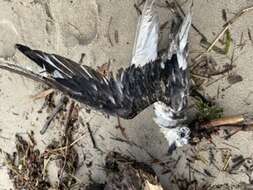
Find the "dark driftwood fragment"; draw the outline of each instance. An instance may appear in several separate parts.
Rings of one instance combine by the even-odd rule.
[[[241,124],[245,121],[244,117],[240,115],[241,116],[234,116],[223,118],[218,119],[214,120],[201,124],[201,128],[212,128],[222,126],[234,125]]]
[[[44,134],[50,125],[50,124],[54,118],[63,108],[66,103],[67,103],[68,99],[66,96],[63,96],[60,100],[60,101],[55,108],[47,120],[40,132],[42,134]]]

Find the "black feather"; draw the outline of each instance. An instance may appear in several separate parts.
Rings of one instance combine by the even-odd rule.
[[[37,50],[33,50],[28,47],[18,44],[17,47],[21,52],[32,60],[42,68],[44,68],[50,75],[46,78],[51,81],[51,86],[62,91],[64,93],[84,104],[96,109],[113,115],[117,115],[123,118],[130,119],[132,118],[147,107],[157,101],[163,101],[168,103],[168,96],[170,93],[168,84],[174,86],[178,85],[176,81],[171,81],[171,72],[178,72],[174,66],[177,62],[176,55],[169,61],[163,64],[166,66],[162,67],[162,60],[158,60],[146,64],[142,67],[137,67],[133,65],[123,70],[119,70],[118,74],[116,74],[116,78],[112,75],[108,78],[103,77],[101,74],[90,67],[78,64],[71,60],[55,54],[50,54]],[[56,71],[60,73],[61,77],[55,74]]]

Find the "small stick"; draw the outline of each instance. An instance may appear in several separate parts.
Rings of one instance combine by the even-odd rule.
[[[229,163],[232,157],[231,154],[229,154],[225,162],[223,169],[223,171],[226,171],[229,165]]]
[[[136,9],[137,15],[142,15],[142,12],[137,4],[134,4],[134,8]]]
[[[90,127],[89,123],[87,123],[87,128],[92,142],[93,146],[93,148],[98,149],[96,142],[92,133],[92,131]]]
[[[83,63],[83,60],[86,55],[85,53],[81,53],[81,55],[80,59],[78,63],[81,64]]]
[[[44,98],[51,94],[55,91],[55,90],[51,88],[49,89],[48,89],[38,93],[39,94],[33,95],[31,97],[34,101],[40,99]]]
[[[65,137],[64,142],[66,147],[63,157],[64,155],[64,160],[63,165],[59,172],[60,172],[59,178],[59,182],[62,183],[63,177],[64,172],[67,164],[67,158],[69,154],[69,142],[71,139],[72,138],[71,131],[70,132],[72,125],[71,121],[72,119],[72,114],[75,106],[75,102],[72,100],[70,104],[70,106],[67,113],[67,117],[65,121]]]
[[[65,121],[65,134],[68,134],[69,124],[72,118],[71,119],[73,111],[75,106],[75,102],[72,100],[68,111],[66,120]]]
[[[243,129],[241,128],[236,129],[234,132],[233,132],[224,137],[224,139],[228,140],[230,138],[236,134]]]
[[[57,152],[62,151],[73,146],[77,143],[83,138],[87,135],[85,134],[83,134],[83,135],[74,141],[68,146],[65,146],[58,148],[50,150],[48,150],[43,154],[47,154],[52,153],[50,154]]]
[[[106,35],[111,46],[112,48],[113,46],[113,45],[110,34],[110,29],[112,21],[112,17],[111,16],[108,24],[107,34]]]
[[[6,70],[10,72],[15,73],[19,75],[23,76],[38,82],[44,83],[50,86],[51,84],[52,83],[46,80],[40,75],[33,72],[27,69],[21,67],[12,63],[6,61],[0,60],[0,69]]]
[[[240,115],[241,116],[234,116],[218,119],[210,121],[206,123],[200,124],[201,128],[212,128],[221,126],[234,125],[240,124],[245,121],[244,117]]]
[[[248,35],[249,39],[251,42],[252,43],[253,43],[253,39],[251,33],[250,28],[248,28]]]
[[[228,172],[230,173],[234,170],[239,167],[244,163],[246,159],[242,157],[241,156],[240,160],[239,160],[232,165]]]
[[[69,99],[65,96],[63,96],[60,100],[60,101],[53,111],[49,118],[47,120],[40,132],[40,134],[44,134],[48,128],[50,124],[54,118],[57,114],[58,113],[62,110],[64,105],[65,105],[68,100]]]
[[[124,126],[123,128],[120,121],[120,117],[118,115],[117,117],[118,125],[116,127],[117,130],[119,128],[123,137],[127,139],[128,139],[128,136],[126,134]]]

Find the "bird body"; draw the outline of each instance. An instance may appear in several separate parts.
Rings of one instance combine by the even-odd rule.
[[[170,147],[179,147],[188,143],[190,132],[189,128],[183,125],[186,118],[186,112],[189,87],[188,66],[187,62],[188,50],[187,44],[188,40],[188,35],[191,24],[191,15],[189,14],[184,17],[177,14],[173,21],[174,29],[172,25],[169,35],[168,50],[163,56],[162,62],[165,66],[168,64],[170,68],[168,77],[166,80],[166,96],[170,98],[168,102],[157,101],[154,105],[154,110],[155,116],[154,120],[161,129],[161,130],[168,142]],[[135,41],[135,47],[133,53],[132,64],[142,66],[149,62],[157,59],[158,55],[159,21],[159,17],[154,8],[154,4],[156,0],[146,0],[137,28],[137,33]]]

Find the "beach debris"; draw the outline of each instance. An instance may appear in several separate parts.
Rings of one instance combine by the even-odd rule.
[[[253,44],[253,40],[250,28],[248,28],[248,37],[251,42],[251,44]]]
[[[34,100],[36,100],[40,99],[45,98],[51,94],[55,91],[55,90],[51,88],[46,90],[45,90],[35,95],[34,95],[30,97]]]
[[[12,155],[7,153],[5,157],[6,161],[6,166],[9,171],[9,176],[13,183],[15,189],[20,190],[24,189],[31,190],[41,190],[48,189],[53,186],[51,186],[45,167],[44,157],[36,147],[36,141],[34,140],[33,131],[28,135],[29,139],[28,140],[22,139],[24,138],[16,134],[16,151]]]
[[[243,77],[241,75],[234,73],[230,73],[227,78],[228,81],[230,85],[237,84],[235,83],[242,82],[243,81]]]
[[[6,165],[9,171],[9,175],[13,182],[15,188],[19,190],[23,189],[32,190],[41,190],[48,189],[52,188],[56,186],[56,189],[63,190],[71,189],[72,186],[77,185],[84,185],[74,176],[79,168],[79,157],[77,152],[73,146],[80,141],[84,137],[77,138],[74,142],[73,138],[74,132],[73,128],[76,121],[78,117],[78,113],[76,110],[77,105],[72,100],[68,107],[68,109],[65,115],[64,130],[64,134],[59,141],[54,141],[48,145],[45,151],[41,153],[36,147],[36,143],[33,132],[28,133],[28,140],[23,139],[23,137],[19,135],[16,135],[16,152],[13,153],[13,155],[6,153]],[[49,179],[47,173],[47,167],[48,163],[53,160],[56,160],[58,167],[59,165],[58,174],[58,182],[56,185],[50,184]]]
[[[128,139],[128,137],[126,133],[126,130],[122,125],[119,117],[117,117],[117,121],[118,123],[116,127],[116,129],[120,129],[120,131],[122,135],[125,139]]]
[[[232,125],[230,126],[241,124],[245,121],[244,117],[241,115],[238,116],[224,117],[223,118],[215,119],[205,123],[202,123],[201,126],[203,128],[212,128],[222,126],[227,126]]]
[[[120,43],[119,42],[119,34],[118,30],[115,30],[114,33],[114,39],[116,44]]]
[[[222,9],[222,17],[225,22],[229,21],[228,20],[227,17],[227,13],[225,9]]]
[[[66,96],[62,96],[59,102],[54,109],[51,114],[48,118],[46,122],[40,132],[42,134],[44,134],[46,132],[50,125],[52,121],[59,112],[63,110],[64,107],[68,101],[68,98]]]
[[[92,131],[90,127],[90,124],[88,123],[86,123],[87,128],[92,142],[93,146],[93,148],[98,149],[97,144],[93,135]]]
[[[81,64],[83,64],[83,61],[86,55],[85,53],[81,53],[81,55],[78,63]]]
[[[58,189],[62,189],[64,190],[71,189],[71,187],[80,183],[75,176],[77,171],[79,168],[79,156],[76,150],[73,146],[74,145],[81,139],[79,138],[74,141],[73,139],[74,131],[73,127],[78,118],[78,112],[76,112],[76,108],[77,104],[73,101],[71,101],[68,107],[68,109],[65,116],[64,129],[64,133],[60,140],[61,141],[54,141],[48,145],[46,149],[43,154],[47,160],[48,159],[56,160],[57,165],[59,166],[58,173],[58,183],[56,184],[57,188]]]
[[[202,100],[198,100],[195,104],[196,110],[197,110],[196,117],[198,122],[204,122],[217,119],[222,117],[223,113],[223,109],[220,107],[214,104],[210,104],[210,102],[203,102]]]

